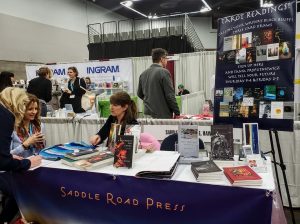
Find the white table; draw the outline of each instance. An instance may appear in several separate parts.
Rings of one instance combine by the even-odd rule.
[[[97,133],[106,120],[105,118],[97,118],[95,115],[82,118],[42,118],[42,121],[45,125],[47,146],[49,146],[60,143],[65,143],[71,141],[84,141],[88,142],[89,136]],[[300,121],[294,121],[294,132],[279,132],[279,137],[283,154],[283,159],[287,168],[286,173],[290,192],[292,203],[294,207],[300,207],[300,129]],[[191,124],[206,127],[211,126],[213,122],[210,120],[193,120],[181,119],[177,120],[171,119],[138,119],[142,126],[143,131],[143,125],[154,125],[159,128],[159,125],[172,126],[182,124]],[[268,151],[271,149],[268,131],[260,130],[259,134],[260,146],[263,151]],[[281,172],[279,172],[281,188],[282,189],[284,205],[288,205],[284,184]],[[241,147],[240,145],[235,145],[236,152],[237,154],[237,149]]]

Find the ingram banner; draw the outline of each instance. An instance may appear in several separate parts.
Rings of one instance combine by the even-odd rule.
[[[273,128],[284,131],[293,131],[294,105],[295,36],[296,8],[295,1],[284,3],[267,8],[261,8],[256,10],[219,19],[218,24],[218,36],[217,55],[214,104],[214,123],[218,124],[222,123],[233,124],[234,127],[241,128],[243,123],[258,122],[260,129],[269,129]]]
[[[128,85],[127,91],[132,94],[133,88],[133,84],[132,63],[132,59],[120,59],[118,60],[103,61],[76,63],[72,63],[49,65],[26,65],[26,73],[28,81],[36,77],[36,72],[40,67],[45,66],[49,67],[52,70],[54,78],[60,80],[64,79],[68,79],[67,71],[69,67],[74,66],[78,69],[79,77],[90,77],[92,82],[98,83],[109,82],[120,82],[125,81]]]
[[[27,221],[37,223],[48,224],[93,224],[97,223],[106,224],[122,224],[126,223],[135,224],[165,224],[169,223],[178,224],[196,224],[203,223],[218,224],[222,223],[239,224],[251,224],[255,223],[270,224],[272,211],[272,193],[265,190],[259,189],[213,185],[165,180],[154,180],[138,178],[127,176],[114,176],[108,174],[49,168],[39,168],[33,171],[14,174],[16,199],[20,209]]]

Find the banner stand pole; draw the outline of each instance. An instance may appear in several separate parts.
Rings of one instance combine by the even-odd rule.
[[[278,131],[274,129],[270,129],[269,131],[269,135],[271,147],[271,151],[265,152],[264,154],[272,153],[273,161],[271,162],[275,164],[274,165],[276,177],[278,187],[282,203],[283,203],[281,190],[278,172],[277,165],[280,166],[282,173],[284,181],[285,188],[288,200],[289,207],[292,219],[292,223],[295,224],[296,224],[295,220],[294,213],[291,201],[290,194],[287,181],[286,174],[286,167],[283,161],[282,153],[278,135]],[[276,144],[277,149],[279,158],[279,162],[277,162],[275,155],[275,151],[274,146],[272,132],[273,132],[275,136]]]

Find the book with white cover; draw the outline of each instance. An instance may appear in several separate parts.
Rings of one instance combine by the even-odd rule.
[[[196,125],[179,125],[178,130],[178,150],[181,155],[182,156],[187,158],[194,157],[199,157],[199,137],[198,126]]]
[[[143,160],[139,162],[139,170],[136,174],[137,177],[156,178],[163,179],[167,178],[168,179],[172,177],[176,169],[180,155],[178,152],[162,151],[155,151],[151,153],[149,153],[145,156],[142,157]]]

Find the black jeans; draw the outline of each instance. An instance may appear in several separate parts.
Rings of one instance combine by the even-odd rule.
[[[2,198],[2,200],[4,199],[6,200],[2,202],[3,206],[2,213],[1,211],[0,218],[0,224],[4,223],[5,222],[9,223],[15,216],[18,212],[19,210],[16,202],[14,198],[12,188],[13,190],[12,181],[12,177],[11,172],[2,172],[4,173],[0,173],[0,191],[1,191],[4,198]]]

